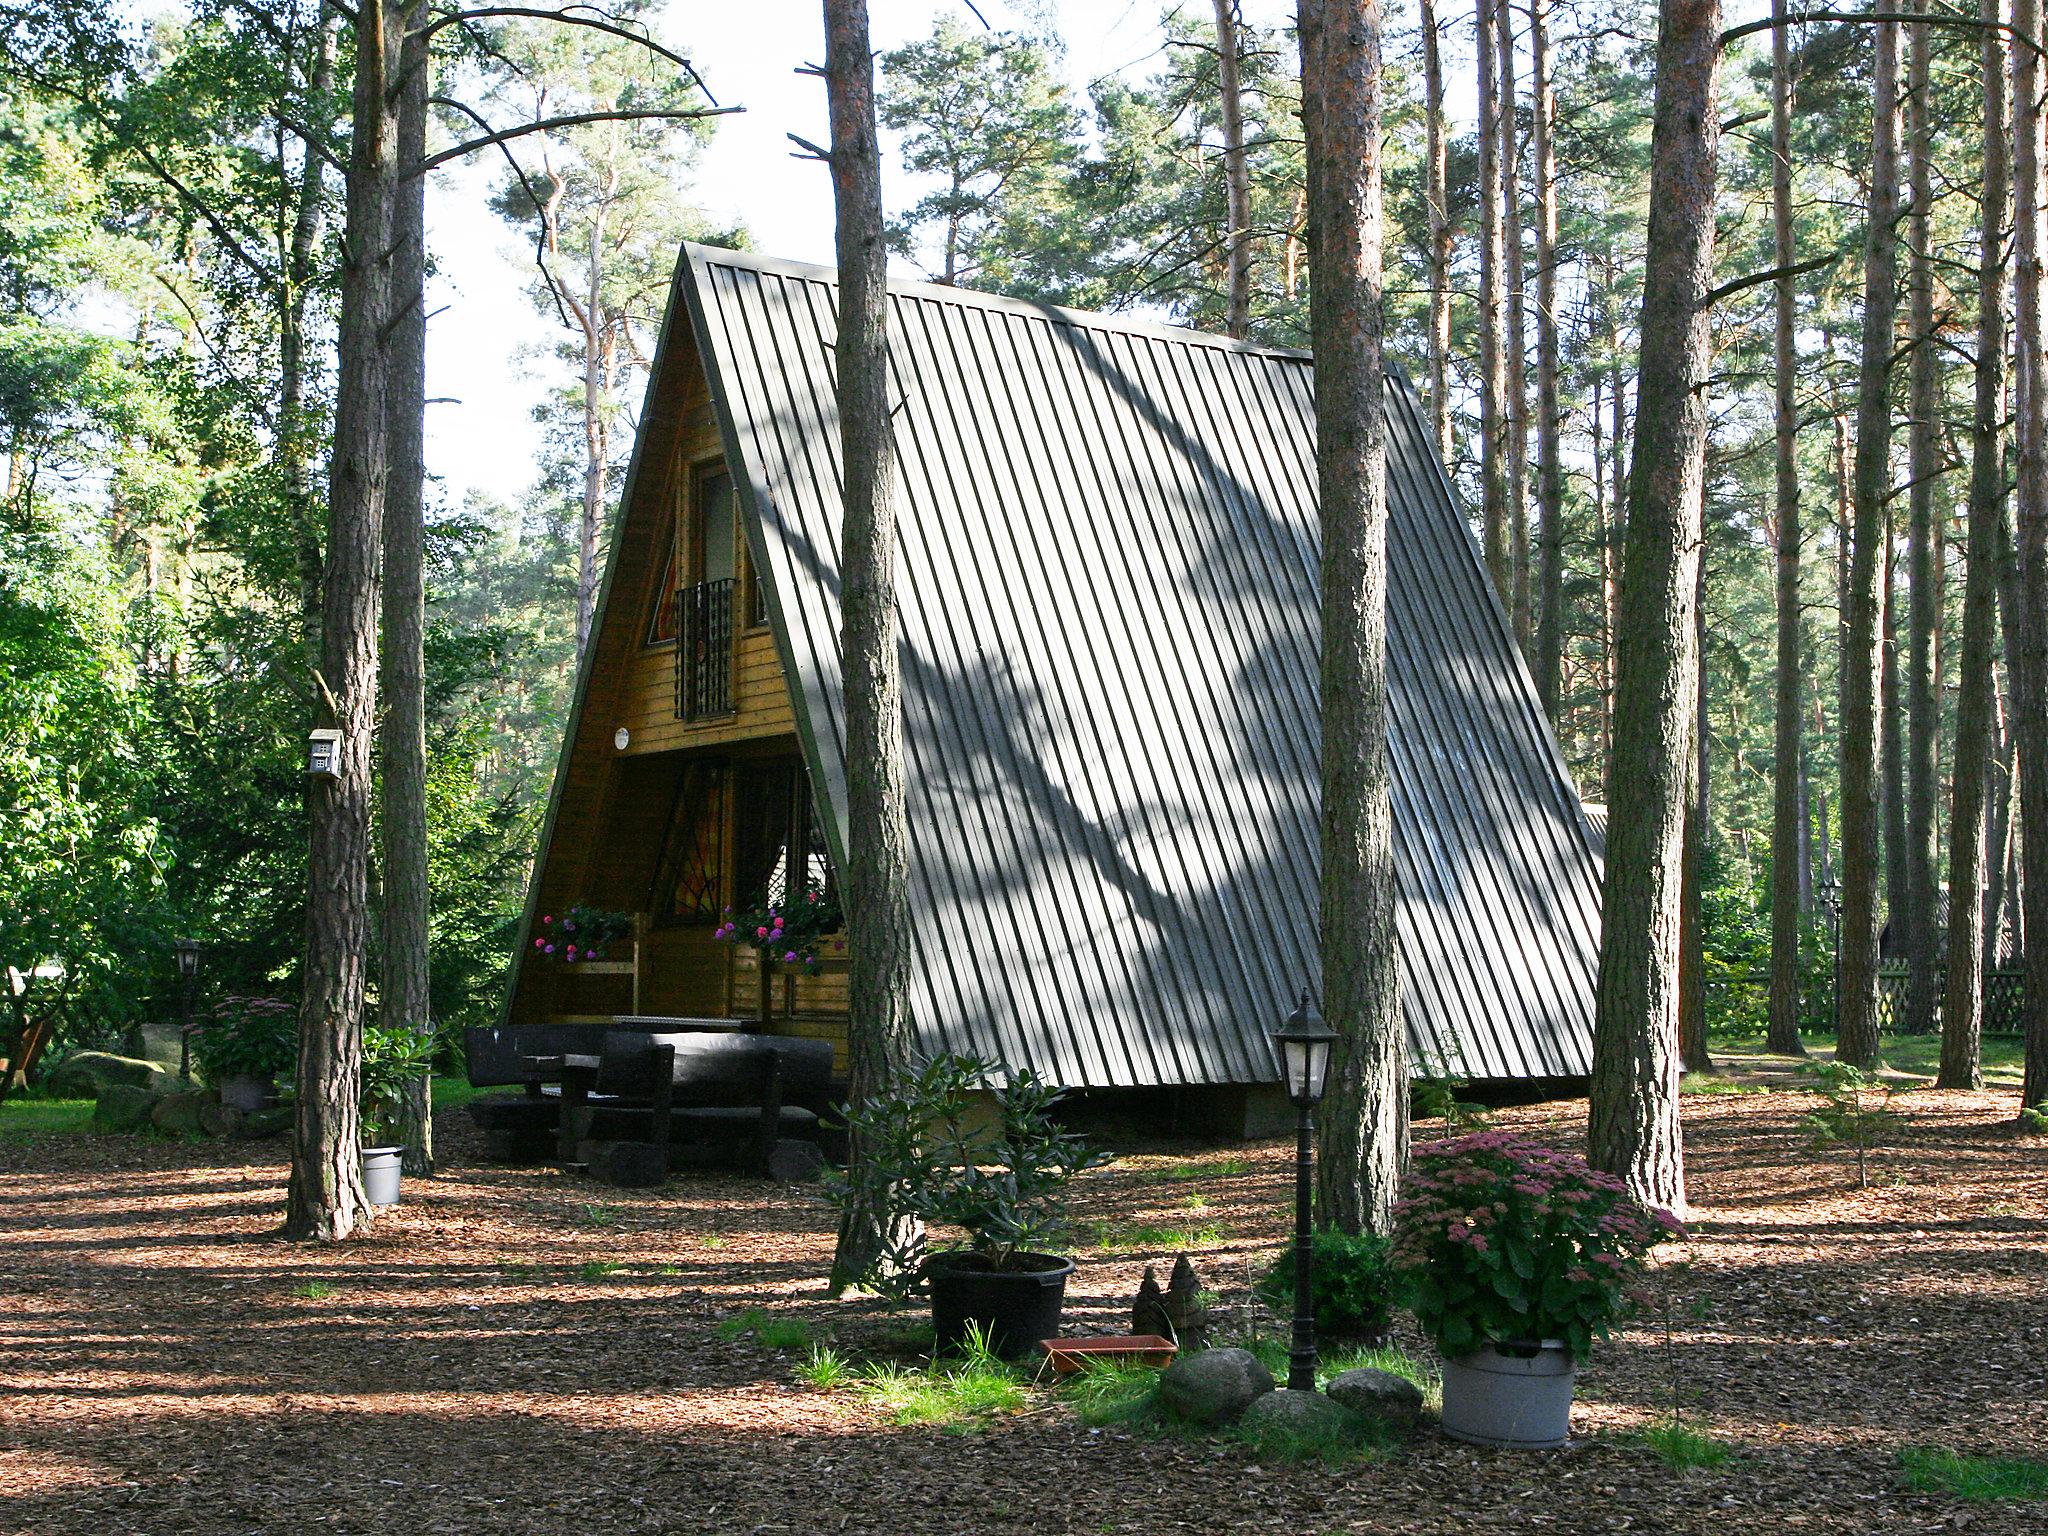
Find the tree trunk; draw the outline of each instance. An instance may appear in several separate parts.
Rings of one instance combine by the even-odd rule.
[[[1706,562],[1700,560],[1695,590],[1695,643],[1698,668],[1695,683],[1694,749],[1691,792],[1688,797],[1681,871],[1681,938],[1679,991],[1679,1048],[1683,1071],[1711,1074],[1717,1070],[1708,1048],[1705,985],[1705,940],[1703,904],[1704,856],[1709,827],[1710,763],[1705,653],[1706,637]]]
[[[588,645],[594,621],[600,573],[598,559],[608,467],[608,422],[605,415],[606,385],[602,370],[603,280],[605,269],[605,207],[601,203],[592,214],[587,281],[582,307],[584,338],[584,394],[583,405],[586,457],[578,546],[577,654],[580,659]]]
[[[1940,728],[1938,618],[1941,602],[1935,497],[1943,463],[1938,339],[1935,328],[1931,230],[1932,174],[1931,27],[1920,21],[1910,26],[1909,95],[1911,158],[1910,264],[1909,485],[1908,628],[1905,870],[1911,917],[1904,936],[1909,973],[1904,1027],[1917,1033],[1935,1028],[1939,964],[1937,918],[1937,739]],[[1916,0],[1915,11],[1926,15],[1927,0]]]
[[[868,17],[865,0],[824,0],[838,272],[837,387],[843,474],[842,634],[848,803],[846,921],[850,951],[848,1041],[850,1102],[862,1105],[886,1094],[908,1066],[911,1048],[908,1002],[910,942],[896,570],[895,469],[888,400],[886,256]],[[886,1213],[854,1205],[842,1213],[830,1284],[835,1295],[859,1279],[890,1244]],[[856,1163],[870,1154],[857,1133],[849,1150]]]
[[[2001,0],[1980,0],[1979,16],[1987,25],[1979,37],[1983,115],[1979,277],[1970,497],[1950,835],[1950,878],[1946,990],[1941,1013],[1942,1041],[1938,1088],[1981,1088],[1982,978],[1985,957],[1986,809],[1995,744],[1994,728],[1996,709],[1995,610],[2004,492],[2002,428],[2005,408],[2004,370],[2003,243],[2007,197],[2006,137],[2009,130],[2005,94],[2006,48],[1997,26],[2003,21]]]
[[[1895,337],[1899,127],[1897,22],[1874,23],[1873,118],[1871,190],[1867,219],[1865,292],[1853,486],[1853,547],[1847,597],[1847,632],[1843,654],[1842,778],[1843,900],[1841,951],[1841,1015],[1836,1056],[1846,1063],[1871,1069],[1878,1061],[1879,849],[1882,790],[1878,733],[1885,625],[1891,421],[1889,383]]]
[[[1982,914],[1985,969],[1999,969],[2007,958],[2006,929],[2006,878],[2010,844],[2011,810],[2014,769],[2012,742],[2003,695],[1994,692],[1992,725],[1988,747],[1990,759],[1985,783],[1986,819],[1984,859],[1984,889]]]
[[[425,175],[407,178],[398,189],[393,223],[392,372],[388,405],[390,474],[383,529],[384,580],[381,681],[385,709],[382,732],[383,948],[379,1013],[385,1027],[407,1028],[431,1040],[428,848],[425,727],[424,440],[426,389],[426,326]],[[396,139],[401,166],[424,159],[431,61],[422,28],[426,19],[424,6],[416,9],[403,57]],[[430,1076],[425,1074],[406,1091],[397,1128],[407,1173],[431,1175],[434,1163]]]
[[[2015,285],[2014,325],[2019,384],[2015,431],[2018,463],[2013,603],[2006,606],[2008,627],[2017,615],[2009,664],[2020,787],[2021,923],[2025,978],[2025,1060],[2022,1106],[2048,1103],[2048,747],[2048,602],[2048,356],[2048,314],[2044,314],[2042,280],[2043,163],[2040,58],[2036,47],[2042,34],[2041,0],[2014,0],[2013,25],[2024,45],[2015,47],[2014,99]]]
[[[1249,175],[1243,127],[1240,48],[1236,0],[1214,0],[1227,222],[1224,240],[1226,271],[1226,331],[1240,341],[1249,337],[1251,312],[1251,216]]]
[[[1556,198],[1555,107],[1548,26],[1548,0],[1533,0],[1531,15],[1534,107],[1533,139],[1536,224],[1538,385],[1537,456],[1539,559],[1535,657],[1536,680],[1547,716],[1556,725],[1562,706],[1563,628],[1563,483],[1560,436],[1557,264],[1558,214]]]
[[[1519,128],[1516,100],[1516,58],[1511,0],[1498,0],[1496,40],[1499,52],[1500,133],[1501,141],[1499,169],[1505,263],[1506,330],[1503,342],[1510,573],[1511,603],[1516,637],[1525,657],[1532,653],[1530,546],[1527,500],[1528,468],[1528,431],[1525,302],[1525,270],[1519,172]]]
[[[1386,628],[1387,528],[1382,286],[1381,11],[1377,0],[1301,0],[1298,13],[1303,65],[1303,115],[1310,208],[1310,292],[1321,526],[1321,947],[1324,1008],[1338,1036],[1321,1114],[1320,1220],[1346,1230],[1388,1233],[1407,1146],[1406,1035],[1399,1005],[1390,787],[1386,753]]]
[[[1448,135],[1444,109],[1444,88],[1435,0],[1419,0],[1427,123],[1426,180],[1430,286],[1429,333],[1430,404],[1439,455],[1447,466],[1455,462],[1449,372],[1451,337],[1450,293],[1453,246],[1448,197]]]
[[[1717,0],[1661,0],[1638,400],[1620,602],[1615,766],[1603,898],[1604,919],[1590,1099],[1589,1150],[1594,1164],[1623,1178],[1638,1199],[1679,1212],[1686,1204],[1680,1126],[1677,974],[1681,867],[1691,762],[1698,660],[1694,608],[1702,529],[1709,350],[1707,295],[1712,285],[1721,10]]]
[[[309,888],[300,1026],[295,1134],[284,1232],[289,1238],[342,1240],[370,1213],[361,1182],[359,1116],[367,925],[367,879],[371,853],[371,754],[377,719],[378,560],[388,464],[387,409],[391,299],[390,245],[397,163],[395,114],[390,77],[407,18],[401,0],[366,0],[357,13],[337,395],[333,426],[322,633],[321,718],[340,733],[333,779],[310,786]]]
[[[1900,617],[1898,527],[1895,503],[1888,498],[1884,511],[1883,542],[1883,591],[1880,690],[1883,903],[1880,922],[1880,961],[1886,963],[1909,953],[1914,916],[1907,864],[1904,680],[1897,625]]]
[[[324,213],[324,159],[308,144],[305,149],[285,267],[286,280],[279,339],[280,376],[276,450],[295,536],[300,590],[300,619],[308,667],[319,666],[322,557],[317,501],[312,481],[312,431],[305,406],[307,297],[313,283]],[[308,101],[327,102],[333,89],[337,27],[331,0],[321,5],[307,85]]]
[[[1603,802],[1607,799],[1612,755],[1613,619],[1616,571],[1602,416],[1602,374],[1595,369],[1591,381],[1591,400],[1588,414],[1592,444],[1591,461],[1594,490],[1595,536],[1599,596],[1597,678],[1599,695],[1597,728],[1601,779],[1600,792]],[[1613,500],[1618,501],[1622,490],[1616,483]]]
[[[1787,0],[1773,0],[1772,148],[1775,261],[1783,273],[1776,282],[1774,345],[1776,572],[1776,640],[1771,978],[1766,1048],[1774,1053],[1803,1055],[1799,1031],[1801,966],[1800,935],[1802,914],[1795,849],[1802,845],[1800,805],[1802,632],[1800,577],[1803,551],[1797,461],[1797,356],[1795,342],[1796,277],[1788,270],[1796,260],[1791,195],[1790,134],[1791,90]]]
[[[1500,12],[1507,0],[1478,0],[1475,10],[1478,71],[1478,195],[1481,215],[1479,333],[1480,373],[1480,462],[1483,554],[1497,595],[1505,607],[1513,599],[1508,520],[1508,448],[1503,429],[1504,391],[1505,262],[1500,182],[1501,106],[1495,79]]]

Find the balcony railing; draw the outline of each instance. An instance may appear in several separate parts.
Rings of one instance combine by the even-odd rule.
[[[679,720],[694,721],[734,714],[734,615],[735,581],[731,578],[680,588],[675,592],[677,649],[675,714]]]

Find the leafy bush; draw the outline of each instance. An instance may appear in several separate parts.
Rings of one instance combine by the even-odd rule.
[[[1075,1177],[1112,1159],[1056,1125],[1050,1113],[1063,1095],[1025,1069],[993,1091],[997,1123],[988,1127],[975,1101],[997,1070],[988,1062],[940,1054],[878,1101],[841,1111],[867,1157],[826,1179],[827,1194],[844,1210],[857,1204],[882,1215],[891,1239],[860,1282],[900,1301],[922,1290],[927,1237],[907,1219],[965,1228],[971,1249],[997,1270],[1009,1267],[1018,1254],[1058,1243],[1066,1233],[1066,1195]]]
[[[1627,1193],[1620,1180],[1590,1168],[1584,1159],[1496,1130],[1418,1147],[1396,1211],[1396,1233],[1390,1257],[1407,1302],[1446,1358],[1462,1356],[1486,1344],[1509,1345],[1560,1339],[1580,1361],[1632,1307],[1631,1285],[1652,1246],[1684,1229],[1669,1213],[1643,1210]]]
[[[216,1086],[237,1075],[266,1080],[283,1076],[291,1070],[297,1058],[297,1011],[282,998],[229,996],[216,1005],[207,1021],[192,1034],[192,1053],[204,1077]]]
[[[406,1027],[370,1025],[365,1027],[360,1081],[361,1093],[362,1133],[365,1145],[384,1145],[395,1132],[406,1088],[430,1071],[435,1040]]]
[[[1313,1234],[1311,1284],[1315,1326],[1319,1337],[1382,1340],[1388,1332],[1397,1293],[1389,1240],[1371,1233],[1350,1234],[1330,1228]],[[1257,1286],[1258,1297],[1276,1313],[1286,1316],[1293,1313],[1297,1258],[1291,1243]]]

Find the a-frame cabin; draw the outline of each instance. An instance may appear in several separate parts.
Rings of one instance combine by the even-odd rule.
[[[902,619],[915,957],[912,1012],[924,1047],[970,1052],[1074,1086],[1244,1089],[1276,1078],[1266,1033],[1316,975],[1317,601],[1311,372],[1306,354],[928,285],[892,285],[889,324],[900,481]],[[845,805],[838,661],[838,431],[833,399],[831,271],[690,245],[680,261],[537,861],[508,998],[510,1023],[636,1014],[764,1017],[772,1030],[843,1037],[844,963],[813,977],[776,970],[765,1000],[753,954],[713,937],[723,907],[746,907],[790,871],[840,863]],[[1587,1072],[1598,937],[1598,862],[1579,803],[1411,389],[1390,375],[1390,669],[1404,1003],[1418,1072],[1472,1079],[1569,1079]],[[535,949],[538,915],[580,903],[639,915],[635,958],[571,968]]]

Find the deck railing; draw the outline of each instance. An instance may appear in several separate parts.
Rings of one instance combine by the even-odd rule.
[[[729,578],[681,588],[675,593],[677,650],[675,714],[679,720],[692,721],[734,714],[734,580]]]

